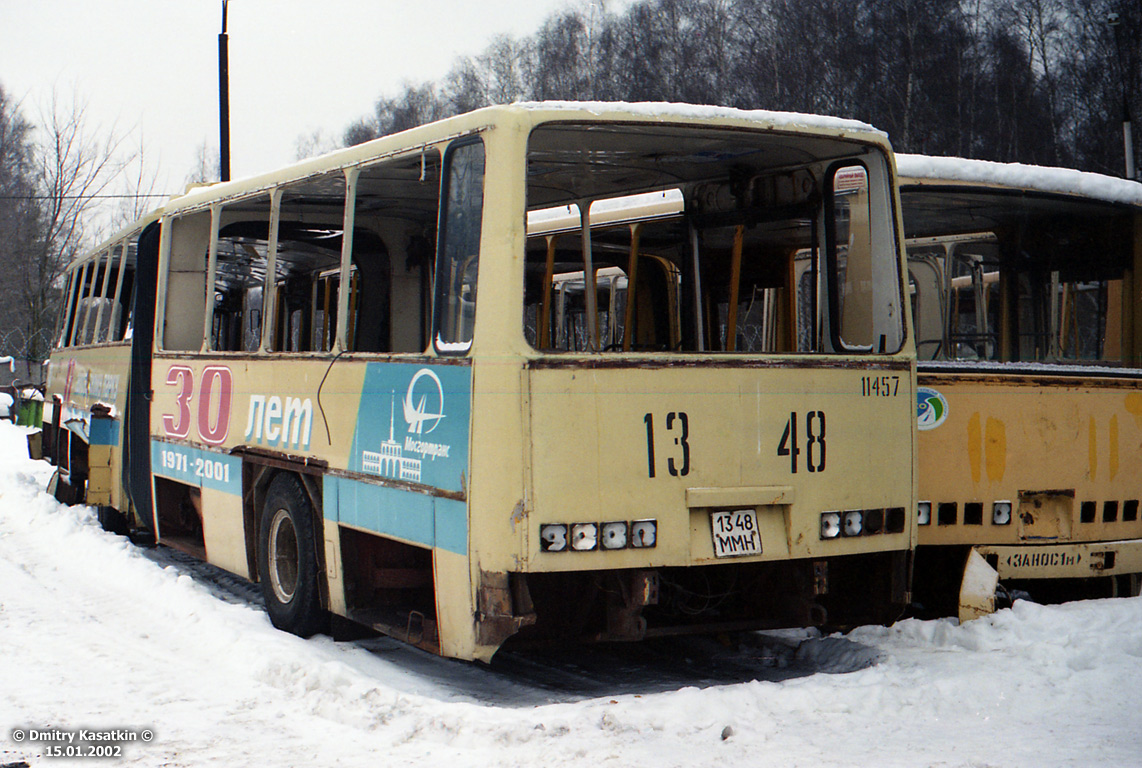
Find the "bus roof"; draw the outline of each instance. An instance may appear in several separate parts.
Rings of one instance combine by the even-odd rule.
[[[1142,207],[1142,184],[1130,180],[1072,169],[986,161],[952,157],[939,157],[911,154],[897,154],[896,159],[900,186],[941,184],[969,186],[981,186],[1084,198],[1097,201]]]
[[[1142,211],[1142,183],[1077,170],[954,158],[901,154],[896,156],[905,235],[908,239],[999,230],[1053,232],[1060,241],[1073,239],[1060,233],[1085,231],[1090,244],[1108,237],[1108,223]]]
[[[165,203],[98,246],[85,251],[72,264],[81,263],[131,232],[169,212],[184,211],[246,196],[313,175],[366,164],[391,155],[404,155],[499,122],[514,122],[526,126],[552,121],[582,121],[645,122],[705,125],[713,127],[756,128],[777,132],[805,133],[819,137],[852,138],[889,148],[886,134],[861,121],[809,114],[661,102],[599,102],[539,101],[486,107],[310,158],[268,172],[226,182],[196,185],[179,194],[172,195]]]
[[[390,154],[406,153],[500,122],[534,125],[550,121],[594,121],[675,123],[743,128],[752,127],[773,131],[802,132],[821,137],[854,138],[888,147],[886,134],[861,121],[815,115],[672,103],[577,102],[550,101],[546,102],[525,102],[487,107],[371,140],[355,146],[340,149],[269,172],[244,179],[197,187],[171,200],[169,205],[173,210],[194,207],[214,200],[243,195],[313,174],[366,163]]]

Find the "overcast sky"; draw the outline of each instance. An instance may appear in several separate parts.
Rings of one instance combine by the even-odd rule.
[[[232,177],[236,178],[274,169],[294,160],[298,137],[318,131],[337,139],[350,122],[369,113],[378,96],[395,93],[403,83],[442,79],[457,56],[479,54],[495,34],[531,35],[552,12],[587,3],[591,0],[417,0],[230,0],[228,18],[231,108]],[[34,122],[55,89],[68,96],[76,91],[87,103],[91,123],[129,133],[137,147],[139,134],[165,192],[180,191],[205,142],[215,153],[218,142],[218,35],[221,30],[221,0],[0,0],[0,86],[22,103],[25,116]]]

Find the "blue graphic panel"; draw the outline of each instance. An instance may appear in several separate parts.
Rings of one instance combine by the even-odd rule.
[[[323,483],[323,511],[326,519],[343,523],[361,529],[431,547],[438,547],[462,555],[467,551],[466,505],[462,502],[434,497],[415,492],[327,475]]]
[[[120,421],[116,419],[92,417],[89,430],[89,445],[96,446],[119,446],[120,426]]]
[[[349,465],[349,470],[456,491],[464,491],[464,477],[467,470],[471,383],[471,368],[466,366],[389,363],[369,363],[366,370]]]
[[[241,460],[235,456],[202,450],[196,447],[151,440],[151,462],[153,474],[189,485],[216,490],[241,496]]]

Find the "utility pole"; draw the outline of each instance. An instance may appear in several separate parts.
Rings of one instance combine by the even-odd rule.
[[[218,39],[219,71],[220,123],[220,180],[224,182],[230,180],[230,137],[229,112],[228,57],[227,12],[228,0],[222,0],[222,27]]]
[[[1132,130],[1127,83],[1127,75],[1122,50],[1120,30],[1121,20],[1118,13],[1113,12],[1107,15],[1107,23],[1112,27],[1119,66],[1122,95],[1122,103],[1123,115],[1122,119],[1125,163],[1125,178],[1132,180],[1136,179],[1135,159],[1133,144]]]

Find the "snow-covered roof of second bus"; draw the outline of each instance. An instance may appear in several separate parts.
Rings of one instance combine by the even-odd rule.
[[[952,157],[939,157],[910,154],[896,154],[898,176],[916,179],[995,185],[1048,193],[1072,195],[1110,202],[1123,203],[1142,207],[1142,184],[1125,179],[1072,169],[1029,165],[1018,163],[1003,163]]]

